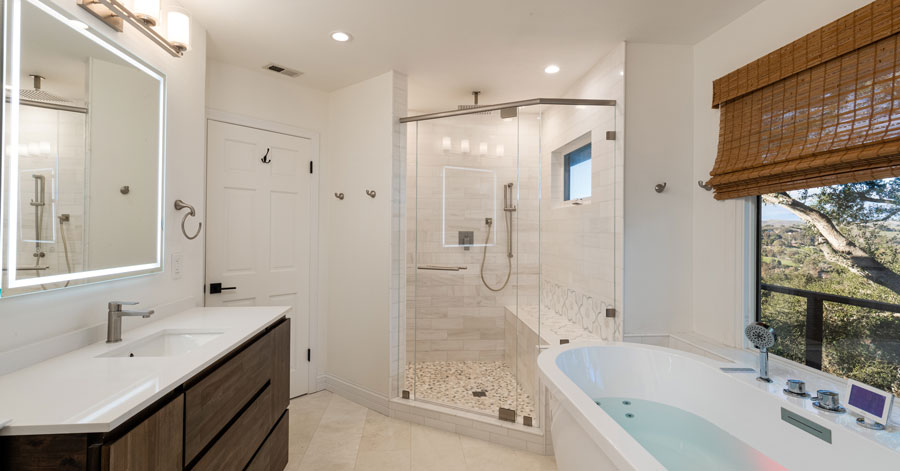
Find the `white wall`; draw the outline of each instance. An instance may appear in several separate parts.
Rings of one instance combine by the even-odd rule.
[[[395,146],[405,146],[405,137],[394,134],[398,110],[394,105],[395,97],[405,102],[406,78],[394,71],[336,91],[329,95],[328,125],[325,140],[328,149],[327,174],[323,176],[323,211],[329,217],[322,220],[322,237],[327,243],[326,325],[325,343],[327,362],[326,372],[331,376],[384,397],[389,396],[391,314],[392,262],[392,241],[398,234],[393,209],[395,185],[399,180],[393,178]],[[345,199],[341,200],[329,195],[336,192],[345,193]],[[367,189],[377,191],[376,199],[364,194]]]
[[[667,333],[690,330],[691,312],[692,227],[691,223],[692,195],[698,188],[692,170],[692,50],[691,46],[628,43],[626,50],[625,98],[627,103],[626,128],[624,251],[624,302],[626,335]],[[654,192],[654,185],[667,182],[666,190],[661,194]]]
[[[301,86],[296,80],[263,70],[254,70],[210,60],[207,64],[206,99],[208,108],[317,131],[321,133],[324,129],[327,117],[328,93]]]
[[[132,66],[91,58],[89,70],[90,110],[89,114],[90,146],[85,167],[87,171],[86,226],[85,269],[92,270],[156,262],[158,245],[156,218],[147,217],[157,211],[159,167],[158,162],[159,108],[160,90],[158,81]],[[127,195],[120,193],[121,185],[130,187]]]
[[[870,2],[866,0],[768,0],[694,46],[693,99],[694,130],[693,171],[696,179],[707,180],[716,157],[719,115],[718,111],[711,109],[712,81]],[[748,246],[745,242],[744,229],[750,208],[749,199],[716,202],[710,193],[693,187],[693,331],[735,347],[742,344],[740,334],[745,303],[749,302],[745,271]]]
[[[204,242],[202,237],[193,241],[185,240],[180,229],[180,215],[170,204],[176,197],[198,205],[204,200],[205,190],[198,177],[205,173],[205,112],[204,87],[206,67],[206,36],[204,28],[195,21],[192,26],[192,49],[181,58],[172,57],[132,28],[126,26],[124,33],[116,33],[69,0],[52,0],[62,7],[166,73],[168,78],[168,98],[166,187],[165,206],[166,225],[165,244],[165,263],[169,262],[173,253],[184,253],[184,266],[181,280],[173,280],[168,265],[163,273],[0,300],[0,374],[20,365],[30,357],[27,352],[13,350],[23,346],[30,352],[41,347],[40,341],[58,346],[65,342],[49,338],[78,331],[77,340],[67,336],[67,341],[80,342],[101,340],[105,334],[107,302],[114,299],[140,301],[143,307],[158,307],[161,315],[202,303]],[[124,322],[126,328],[147,321],[128,319]]]

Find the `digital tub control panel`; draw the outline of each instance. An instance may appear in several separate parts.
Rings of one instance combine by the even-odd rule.
[[[862,417],[856,421],[861,425],[873,429],[882,430],[887,423],[890,415],[894,397],[892,393],[886,392],[872,387],[854,380],[849,380],[847,395],[847,409],[856,414]]]

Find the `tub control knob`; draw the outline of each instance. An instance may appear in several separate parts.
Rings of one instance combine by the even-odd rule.
[[[792,379],[788,379],[786,384],[787,388],[783,390],[786,394],[797,397],[810,397],[806,390],[805,381],[801,380]]]
[[[830,412],[843,413],[847,411],[840,403],[840,397],[838,392],[827,390],[817,390],[817,397],[813,398],[813,405],[818,408]]]

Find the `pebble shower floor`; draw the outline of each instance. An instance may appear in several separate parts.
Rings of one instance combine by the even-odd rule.
[[[405,389],[411,392],[417,398],[497,416],[500,407],[516,410],[519,423],[522,416],[536,417],[533,400],[516,381],[513,370],[502,361],[439,361],[431,362],[408,363],[406,367],[406,376]],[[476,397],[475,391],[486,391],[484,397]],[[520,400],[516,404],[516,394]]]

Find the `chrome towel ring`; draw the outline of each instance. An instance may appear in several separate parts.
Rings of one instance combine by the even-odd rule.
[[[174,202],[174,206],[177,211],[184,209],[188,209],[188,211],[183,217],[181,225],[181,229],[184,235],[187,239],[192,240],[198,237],[202,227],[202,222],[198,223],[198,227],[197,230],[193,236],[189,235],[188,234],[185,228],[186,219],[190,216],[196,216],[195,208],[191,205],[186,203],[179,199]]]

